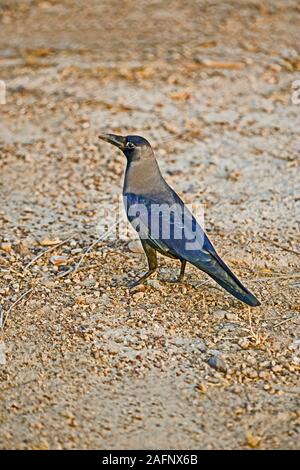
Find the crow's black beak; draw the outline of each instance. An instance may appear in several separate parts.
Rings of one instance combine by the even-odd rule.
[[[122,136],[111,134],[103,134],[99,135],[99,138],[117,147],[122,150],[125,148],[126,144],[126,138]]]

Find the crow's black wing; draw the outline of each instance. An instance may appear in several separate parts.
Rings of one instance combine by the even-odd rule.
[[[128,218],[142,239],[147,239],[150,244],[160,252],[172,257],[185,260],[189,262],[209,275],[221,286],[237,298],[251,306],[255,306],[260,304],[253,294],[247,290],[220,257],[217,253],[204,231],[176,193],[173,191],[173,198],[166,203],[164,205],[158,197],[157,200],[145,196],[128,193],[125,194],[125,205]]]

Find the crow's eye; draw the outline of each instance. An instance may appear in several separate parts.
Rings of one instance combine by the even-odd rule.
[[[132,149],[136,146],[131,142],[127,142],[126,147],[127,148]]]

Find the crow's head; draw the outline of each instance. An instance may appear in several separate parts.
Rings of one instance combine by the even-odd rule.
[[[151,147],[149,143],[145,138],[135,135],[130,135],[125,137],[113,134],[100,134],[99,138],[121,149],[129,161],[142,160],[142,159],[151,157],[153,154]]]

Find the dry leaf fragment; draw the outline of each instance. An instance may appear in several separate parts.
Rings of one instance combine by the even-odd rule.
[[[50,258],[50,262],[54,265],[58,266],[60,265],[64,265],[66,264],[68,259],[67,256],[63,255],[59,256],[57,255],[55,255]]]
[[[12,251],[12,247],[11,243],[7,242],[3,242],[2,244],[1,242],[1,249],[6,252],[8,253]]]
[[[215,40],[211,40],[209,41],[205,41],[200,43],[199,46],[205,48],[216,47],[217,43]]]
[[[215,61],[208,59],[203,59],[201,62],[204,66],[213,68],[232,69],[240,69],[244,68],[246,64],[242,62],[227,62]]]
[[[87,203],[83,202],[79,202],[76,204],[76,208],[80,210],[83,210],[87,208],[88,207]]]
[[[204,394],[207,393],[208,389],[206,385],[202,383],[198,383],[195,387],[198,392],[199,390],[199,392]]]
[[[261,437],[257,436],[254,436],[249,430],[246,434],[246,444],[252,448],[254,449],[259,447],[261,442]]]
[[[26,51],[30,56],[41,57],[46,57],[52,54],[55,51],[51,48],[41,47],[42,48],[31,49]]]
[[[190,99],[191,97],[191,93],[186,91],[181,91],[183,92],[176,92],[170,93],[169,97],[174,100],[179,101],[185,101]]]
[[[167,123],[163,123],[163,128],[168,132],[172,134],[175,134],[176,135],[180,133],[180,130],[174,126],[171,125]]]
[[[45,246],[45,247],[49,246],[53,246],[62,242],[61,241],[59,238],[53,239],[49,239],[45,238],[47,239],[42,240],[40,243],[41,246]]]

